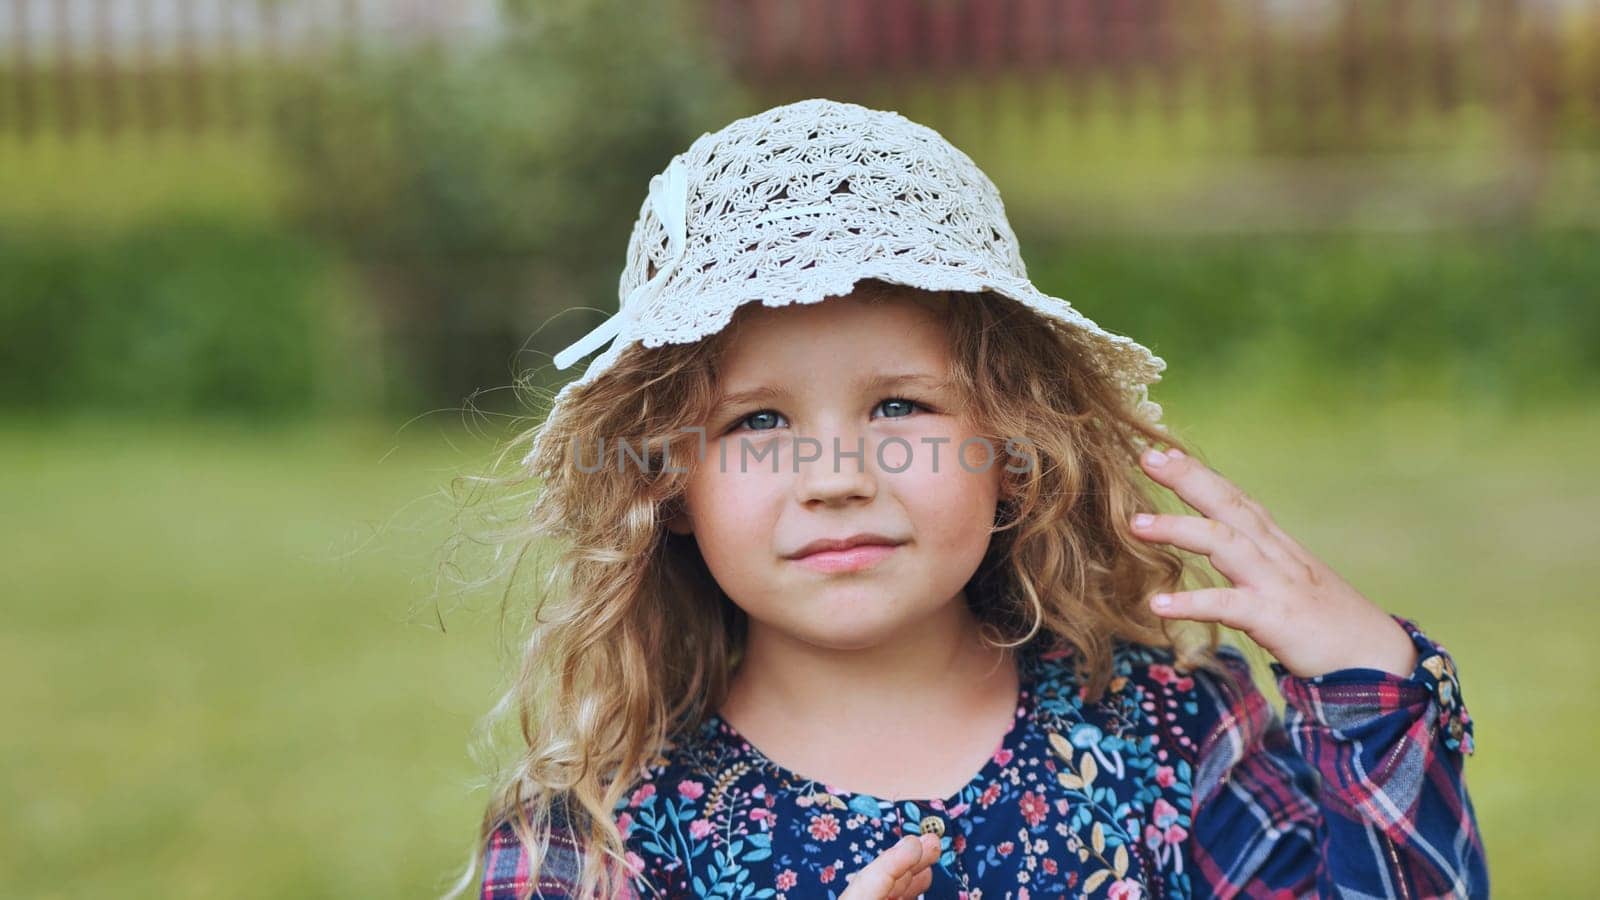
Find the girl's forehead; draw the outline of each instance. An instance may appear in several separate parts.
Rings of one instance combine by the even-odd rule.
[[[892,285],[867,284],[859,285],[852,294],[828,298],[815,303],[769,307],[757,301],[744,304],[718,337],[710,368],[718,394],[728,395],[763,386],[844,380],[861,381],[884,372],[919,373],[947,377],[953,370],[946,295]]]
[[[750,383],[833,383],[883,372],[916,373],[946,377],[952,369],[951,351],[938,323],[882,322],[835,328],[820,327],[784,326],[743,334],[725,346],[713,370],[714,383],[725,390]]]
[[[778,340],[791,340],[797,336],[847,338],[869,331],[876,332],[875,338],[881,341],[885,334],[925,340],[944,333],[944,310],[939,300],[922,296],[898,294],[831,297],[818,302],[769,306],[756,302],[747,303],[738,310],[723,334],[724,354],[735,345]]]

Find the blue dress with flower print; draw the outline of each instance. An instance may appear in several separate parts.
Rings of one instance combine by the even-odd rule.
[[[926,897],[959,900],[1047,897],[1376,896],[1486,896],[1488,874],[1461,772],[1473,735],[1449,656],[1402,618],[1420,652],[1417,670],[1408,677],[1353,668],[1307,680],[1277,670],[1289,707],[1281,720],[1251,683],[1243,655],[1225,646],[1222,660],[1234,677],[1176,670],[1170,651],[1128,644],[1117,646],[1111,689],[1091,704],[1066,651],[1037,640],[1017,655],[1021,687],[1012,725],[981,769],[952,796],[916,800],[878,798],[808,779],[766,757],[714,712],[653,761],[615,811],[627,843],[633,890],[638,897],[838,898],[854,874],[907,833],[936,832],[942,847]],[[529,881],[525,858],[509,828],[502,828],[490,843],[483,898],[511,897]],[[566,897],[576,877],[573,847],[557,840],[538,881],[539,897]],[[1385,771],[1385,762],[1417,765],[1404,773]]]

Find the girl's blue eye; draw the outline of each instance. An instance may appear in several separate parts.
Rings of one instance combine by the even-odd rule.
[[[907,408],[907,414],[914,408],[922,408],[920,403],[904,398],[891,398],[880,403],[879,408],[881,409],[891,404],[899,404]],[[890,415],[889,418],[898,418],[904,416],[898,416]]]
[[[738,422],[737,425],[748,425],[753,420],[759,419],[764,416],[769,417],[778,417],[777,412],[770,410],[760,410],[745,417]],[[769,430],[764,428],[757,427],[750,429],[756,431]]]

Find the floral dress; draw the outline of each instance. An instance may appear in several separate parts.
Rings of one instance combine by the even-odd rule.
[[[942,848],[926,898],[1021,900],[1040,897],[1385,897],[1488,896],[1486,861],[1461,769],[1474,739],[1451,657],[1407,620],[1398,618],[1419,650],[1419,664],[1407,678],[1373,669],[1346,669],[1303,680],[1273,664],[1288,709],[1280,719],[1250,681],[1248,663],[1234,647],[1221,648],[1229,679],[1204,670],[1180,674],[1169,651],[1129,644],[1117,646],[1111,690],[1091,704],[1073,670],[1070,651],[1036,640],[1017,655],[1021,686],[1013,723],[982,768],[950,797],[883,799],[809,779],[772,761],[714,712],[655,759],[615,811],[638,897],[837,898],[854,874],[907,833],[936,832]],[[528,882],[528,866],[515,836],[506,824],[489,841],[483,900],[514,897]],[[576,882],[577,855],[568,835],[555,834],[536,896],[566,898]]]

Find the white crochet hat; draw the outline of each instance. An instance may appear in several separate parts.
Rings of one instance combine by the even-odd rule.
[[[935,131],[896,113],[815,97],[772,108],[701,136],[650,181],[649,192],[632,233],[619,285],[620,311],[553,358],[557,369],[565,369],[609,340],[610,345],[555,396],[551,417],[572,391],[600,376],[634,341],[652,347],[698,340],[724,329],[740,305],[757,300],[770,308],[849,294],[858,280],[871,278],[933,291],[996,292],[1090,334],[1101,350],[1100,363],[1126,388],[1138,414],[1160,430],[1161,407],[1148,399],[1148,385],[1159,381],[1166,362],[1129,338],[1109,333],[1062,300],[1042,293],[1030,281],[996,186],[969,157]],[[537,436],[527,461],[539,453]]]

